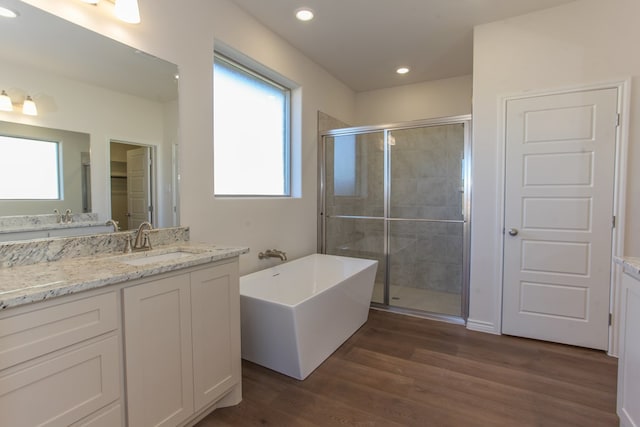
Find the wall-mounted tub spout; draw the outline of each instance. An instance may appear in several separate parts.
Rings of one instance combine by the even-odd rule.
[[[287,260],[286,252],[280,251],[276,249],[269,249],[264,252],[260,252],[258,255],[259,260],[260,259],[271,258],[278,258],[283,261]]]

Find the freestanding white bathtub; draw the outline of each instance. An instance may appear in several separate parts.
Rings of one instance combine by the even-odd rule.
[[[328,255],[315,254],[240,277],[242,358],[300,380],[304,379],[367,321],[378,261]]]

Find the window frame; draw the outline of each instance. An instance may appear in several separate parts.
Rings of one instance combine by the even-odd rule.
[[[285,83],[285,78],[274,76],[275,72],[271,72],[258,64],[246,65],[248,61],[242,62],[216,50],[214,52],[214,74],[215,72],[215,64],[217,63],[229,68],[238,70],[252,78],[263,82],[278,89],[284,94],[285,102],[283,114],[284,120],[284,135],[282,143],[283,167],[283,175],[284,185],[282,194],[217,194],[214,181],[214,198],[244,199],[253,198],[293,198],[292,185],[292,96],[293,89],[290,85]],[[215,106],[213,115],[215,127]],[[215,95],[215,82],[214,84],[214,97]],[[214,154],[215,152],[215,139],[214,141]]]

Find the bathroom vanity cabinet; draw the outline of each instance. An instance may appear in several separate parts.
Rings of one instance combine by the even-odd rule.
[[[124,288],[124,315],[125,353],[127,380],[128,419],[131,426],[174,426],[179,425],[213,403],[235,383],[239,381],[239,358],[234,356],[235,348],[239,349],[239,335],[230,332],[239,330],[239,293],[237,260],[218,265],[194,270],[187,273],[177,274]]]
[[[640,260],[633,264],[624,264],[625,272],[622,279],[621,296],[622,305],[621,314],[620,332],[621,336],[619,353],[618,372],[617,411],[620,418],[620,425],[625,427],[640,425],[640,330],[638,326],[640,322]]]
[[[118,307],[118,297],[115,291],[89,297],[68,297],[9,310],[0,314],[0,424],[8,426],[68,426],[82,420],[82,426],[122,426],[121,389],[120,325]]]
[[[239,403],[241,398],[240,333],[238,251],[232,255],[197,264],[192,263],[163,271],[156,263],[157,273],[51,299],[0,310],[0,426],[65,426],[108,427],[179,426],[192,425],[215,408]],[[141,271],[125,264],[124,269],[135,276]],[[92,267],[99,271],[102,265],[98,260]]]

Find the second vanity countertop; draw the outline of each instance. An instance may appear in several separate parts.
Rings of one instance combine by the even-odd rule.
[[[0,268],[0,310],[69,294],[124,282],[234,257],[249,252],[248,247],[232,247],[190,242],[181,242],[173,244],[161,246],[150,251],[144,251],[127,254],[120,254],[80,257],[7,268]],[[156,256],[169,254],[179,252],[182,257],[164,259]],[[154,261],[135,265],[131,263],[152,256]]]
[[[627,273],[636,279],[640,281],[640,258],[632,257],[618,257],[614,258],[615,262],[623,266],[623,272]]]

